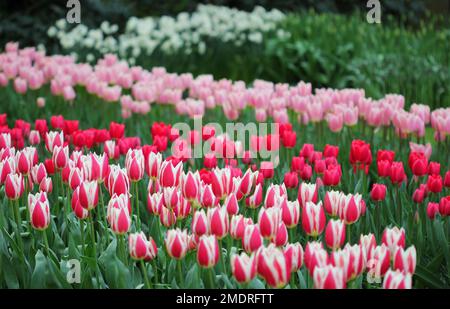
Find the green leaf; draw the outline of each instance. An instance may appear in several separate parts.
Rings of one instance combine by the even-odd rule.
[[[47,259],[41,251],[42,250],[38,250],[36,253],[35,258],[35,267],[31,277],[31,288],[39,288],[46,287],[46,281],[48,269],[47,264]]]
[[[260,279],[257,278],[253,279],[253,280],[249,282],[248,288],[251,289],[264,289],[265,287],[264,283],[260,280]]]
[[[437,276],[429,271],[425,268],[419,265],[416,266],[415,276],[421,281],[428,287],[433,288],[444,288],[445,286]]]
[[[198,265],[196,264],[194,264],[187,273],[186,275],[185,282],[186,288],[200,288],[200,282]]]

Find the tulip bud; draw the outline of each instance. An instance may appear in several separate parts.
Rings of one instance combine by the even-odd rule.
[[[255,255],[253,254],[249,256],[245,253],[241,253],[240,255],[234,254],[230,257],[231,269],[232,273],[238,283],[247,283],[251,281],[256,276],[257,268],[257,263]]]
[[[374,234],[369,233],[369,234],[360,236],[360,240],[359,244],[360,244],[363,250],[366,260],[368,260],[372,253],[372,250],[377,246],[376,239],[374,235]]]
[[[361,195],[357,193],[358,194],[349,194],[344,197],[343,202],[343,206],[341,210],[340,215],[341,220],[344,220],[346,224],[352,224],[358,220],[362,214],[363,210],[363,205],[362,197]]]
[[[158,153],[150,152],[145,162],[146,162],[146,167],[145,169],[148,176],[153,179],[157,179],[158,177],[162,162],[162,157],[161,153]]]
[[[78,187],[73,191],[72,196],[71,204],[72,210],[73,210],[76,217],[81,220],[87,219],[89,215],[89,211],[81,206],[81,205],[79,201],[79,187]]]
[[[85,181],[80,184],[79,197],[80,202],[81,206],[89,210],[91,210],[97,206],[98,202],[98,196],[99,192],[98,185],[97,181]]]
[[[126,170],[117,165],[111,165],[110,168],[109,174],[105,182],[106,185],[111,196],[114,194],[119,195],[124,194],[128,194],[129,192],[130,185],[129,183],[129,179],[127,175]]]
[[[328,223],[326,229],[325,235],[325,239],[327,246],[333,250],[335,250],[339,248],[344,244],[346,235],[345,226],[344,222],[341,220],[337,220],[331,219]]]
[[[21,150],[21,151],[16,154],[17,165],[17,169],[20,173],[24,175],[28,175],[30,173],[31,169],[35,164],[37,161],[37,153],[36,148],[30,147],[28,147]]]
[[[442,198],[441,199],[439,205],[439,212],[441,216],[450,216],[450,195]]]
[[[31,170],[31,177],[34,183],[36,184],[40,184],[42,180],[43,179],[47,177],[47,172],[43,163],[39,163],[39,164],[32,167]],[[0,169],[1,171],[1,167]]]
[[[107,219],[110,225],[111,229],[115,234],[122,235],[127,233],[131,225],[131,219],[129,207],[130,203],[129,196],[125,194],[118,195],[114,194],[111,198],[108,204],[107,215]],[[81,192],[81,186],[80,189]]]
[[[437,193],[441,192],[443,187],[442,177],[439,175],[432,175],[428,176],[427,184],[427,188],[430,192]]]
[[[260,206],[261,202],[262,204],[263,192],[262,186],[261,184],[257,184],[255,188],[254,193],[246,198],[246,205],[250,208],[254,209]]]
[[[367,259],[367,267],[370,272],[375,275],[379,278],[383,276],[389,268],[390,264],[390,253],[388,247],[384,245],[374,247]]]
[[[180,259],[184,258],[188,250],[188,235],[186,230],[182,230],[178,229],[169,229],[166,233],[164,241],[166,249],[168,253],[171,257],[179,260]]]
[[[371,199],[374,201],[378,201],[376,202],[382,201],[385,199],[386,195],[386,186],[383,184],[373,184],[372,189],[370,193]]]
[[[163,197],[161,192],[157,192],[152,194],[149,193],[147,196],[147,208],[149,212],[153,215],[159,216],[160,211],[163,204]]]
[[[343,289],[347,286],[344,277],[344,272],[342,268],[328,265],[321,267],[316,267],[313,274],[314,288],[317,289]]]
[[[28,138],[30,144],[33,145],[38,145],[40,142],[40,134],[37,130],[34,130],[30,131],[30,134]]]
[[[129,252],[131,257],[136,260],[144,260],[148,261],[153,259],[156,257],[158,249],[155,242],[150,236],[149,241],[143,232],[138,233],[131,233],[128,238],[129,248]]]
[[[53,153],[54,148],[58,146],[59,147],[61,147],[63,145],[64,141],[64,137],[63,132],[49,131],[51,132],[47,132],[45,136],[45,146],[48,152]]]
[[[414,274],[416,266],[416,250],[414,246],[411,246],[405,250],[401,247],[397,248],[394,254],[393,264],[395,270],[399,270],[410,274]]]
[[[175,167],[172,162],[173,161],[166,161],[162,162],[161,167],[159,173],[159,179],[161,186],[166,187],[173,187],[178,186],[180,176],[182,168],[182,164],[180,161]]]
[[[318,204],[311,202],[307,202],[305,206],[303,207],[302,212],[302,225],[304,230],[307,235],[315,237],[322,233],[325,227],[326,219],[323,207],[321,200]]]
[[[203,235],[208,233],[208,220],[204,210],[200,209],[202,210],[196,210],[193,215],[191,226],[192,233],[199,236]]]
[[[436,214],[440,213],[439,212],[439,204],[437,203],[429,202],[427,206],[426,212],[428,217],[432,220],[435,218]]]
[[[214,208],[208,208],[207,214],[208,222],[208,229],[210,234],[215,235],[218,239],[222,239],[224,237],[228,234],[229,226],[229,219],[227,211],[225,207],[216,207]]]
[[[23,194],[24,190],[24,183],[23,176],[20,174],[9,174],[6,176],[5,185],[5,193],[8,199],[13,200],[17,200]]]
[[[289,172],[284,175],[284,181],[283,181],[287,188],[296,188],[298,185],[298,177],[296,172]]]
[[[39,190],[47,193],[51,193],[52,191],[53,186],[52,185],[52,179],[48,177],[45,178],[44,177],[39,185]]]
[[[31,192],[28,196],[28,208],[30,216],[31,224],[34,229],[41,230],[45,230],[49,226],[51,217],[50,212],[49,203],[46,192],[40,192],[33,195]]]
[[[281,221],[279,224],[274,238],[271,239],[272,243],[276,245],[278,247],[285,246],[288,241],[288,234],[287,229],[285,224]]]
[[[311,202],[316,203],[318,199],[318,188],[316,184],[306,183],[301,183],[299,187],[298,195],[298,199],[301,207],[303,208],[307,203],[307,202]]]
[[[267,284],[274,288],[281,288],[285,286],[288,282],[290,278],[291,269],[285,256],[282,250],[276,247],[272,243],[267,247],[262,247],[257,256],[257,268],[258,274],[262,276],[266,280]]]
[[[179,201],[175,207],[173,209],[175,215],[178,221],[179,220],[186,218],[190,214],[191,210],[191,205],[189,201],[182,196],[179,196]]]
[[[273,162],[268,161],[264,161],[260,163],[260,171],[265,179],[269,179],[273,177],[274,175],[274,169]]]
[[[174,211],[170,208],[167,207],[163,205],[160,210],[159,217],[160,215],[160,222],[166,227],[170,227],[174,225],[176,221],[176,217]]]
[[[265,238],[271,239],[275,237],[278,230],[279,225],[281,221],[281,208],[271,207],[273,208],[261,208],[258,218],[258,222],[261,233],[261,235]]]
[[[391,253],[392,254],[393,254],[398,246],[404,248],[405,246],[405,231],[402,227],[400,230],[397,226],[392,228],[386,228],[383,233],[382,238],[382,243],[386,245]]]
[[[117,160],[120,156],[120,152],[119,147],[114,140],[106,140],[104,144],[104,151],[110,160],[111,159],[115,159]]]
[[[195,201],[198,199],[200,192],[200,176],[198,172],[193,173],[190,171],[186,174],[182,173],[181,176],[181,186],[183,194],[184,197],[190,201]]]
[[[245,225],[244,232],[242,239],[242,246],[247,253],[249,253],[257,251],[263,244],[263,240],[258,225],[249,223]]]
[[[290,201],[286,201],[286,203],[283,203],[282,208],[282,219],[288,228],[294,228],[298,224],[300,217],[300,208],[298,200],[292,202]]]
[[[52,160],[55,168],[57,169],[61,169],[65,167],[68,163],[69,159],[69,150],[67,146],[54,146],[53,151]]]
[[[233,193],[232,193],[226,197],[224,204],[224,208],[225,206],[229,215],[237,215],[239,212],[239,206],[238,201],[235,194]]]
[[[199,265],[205,268],[209,268],[214,267],[217,263],[220,257],[219,246],[217,238],[213,235],[208,236],[206,235],[201,235],[199,241],[197,248],[197,261]]]
[[[294,273],[298,271],[301,267],[303,263],[303,258],[304,256],[303,249],[300,243],[296,242],[298,243],[288,243],[284,249],[284,254],[288,263],[291,267],[290,268],[292,273]]]
[[[141,149],[129,149],[126,155],[125,164],[128,176],[131,181],[136,182],[142,179],[144,175],[144,157]]]
[[[0,162],[0,185],[2,185],[5,183],[7,176],[7,175],[16,173],[16,162],[14,157],[7,157]],[[36,168],[36,167],[37,166],[33,167]]]
[[[233,215],[231,216],[230,227],[230,236],[235,239],[240,239],[243,237],[245,228],[247,224],[253,224],[253,222],[251,218],[246,218],[242,216],[244,215]]]
[[[394,271],[393,270],[389,270],[386,274],[384,278],[383,285],[383,289],[411,289],[412,287],[412,275],[398,270]]]

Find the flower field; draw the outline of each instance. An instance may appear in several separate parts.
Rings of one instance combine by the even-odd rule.
[[[0,53],[0,242],[0,288],[193,288],[235,289],[248,288],[328,289],[357,288],[377,289],[450,288],[450,110],[446,101],[433,110],[429,105],[407,102],[401,94],[385,94],[377,100],[367,96],[364,89],[316,88],[306,81],[287,84],[258,79],[250,84],[240,80],[215,79],[213,75],[170,72],[163,67],[141,67],[134,63],[143,49],[150,57],[158,44],[166,52],[183,51],[186,44],[199,51],[206,48],[211,33],[223,40],[226,27],[207,31],[196,40],[178,45],[168,35],[186,23],[201,30],[210,25],[208,6],[192,18],[133,20],[119,41],[111,45],[89,45],[97,54],[82,59],[60,54],[49,55],[35,47],[22,48],[18,43],[9,42]],[[248,25],[242,24],[243,44],[258,44],[257,35],[247,35],[255,24],[269,32],[276,28],[269,23],[285,18],[281,12],[256,11],[244,16],[235,11],[236,19],[249,18]],[[70,48],[89,33],[81,27],[72,34],[60,33],[58,38]],[[139,49],[139,54],[130,61],[130,46]],[[250,22],[257,13],[262,23]]]

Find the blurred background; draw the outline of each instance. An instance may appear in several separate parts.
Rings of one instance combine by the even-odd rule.
[[[450,26],[449,21],[450,7],[449,0],[381,0],[381,24],[371,24],[366,21],[367,0],[285,0],[231,0],[199,1],[113,0],[107,1],[81,0],[81,24],[68,24],[65,20],[67,12],[66,1],[36,0],[9,0],[0,2],[0,47],[9,41],[19,41],[21,46],[38,46],[49,54],[60,53],[73,55],[80,61],[94,63],[105,54],[114,53],[131,64],[145,67],[164,66],[170,72],[201,74],[213,74],[215,78],[228,78],[249,83],[257,79],[294,84],[301,80],[312,83],[313,87],[364,88],[368,96],[378,98],[388,93],[398,93],[405,96],[407,105],[414,103],[429,104],[432,108],[450,106]]]

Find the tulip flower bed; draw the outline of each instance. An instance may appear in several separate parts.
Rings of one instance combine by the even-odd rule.
[[[10,43],[0,58],[1,107],[0,124],[0,286],[10,288],[48,287],[73,288],[372,288],[450,287],[449,217],[450,213],[450,108],[431,111],[426,105],[413,105],[410,111],[403,110],[404,100],[400,95],[389,95],[379,100],[366,98],[362,89],[312,89],[311,85],[302,82],[294,86],[257,81],[250,87],[241,82],[214,81],[212,77],[171,74],[160,68],[150,71],[137,67],[131,67],[109,55],[95,66],[75,62],[69,57],[47,56],[32,49],[20,49]],[[207,123],[213,121],[222,125],[231,122],[272,122],[277,124],[272,131],[249,136],[247,145]],[[181,132],[175,125],[181,122],[194,126],[189,132]],[[200,145],[207,151],[196,157],[196,150]],[[272,161],[263,155],[268,151],[276,155]],[[200,118],[204,123],[198,128],[194,127]]]

